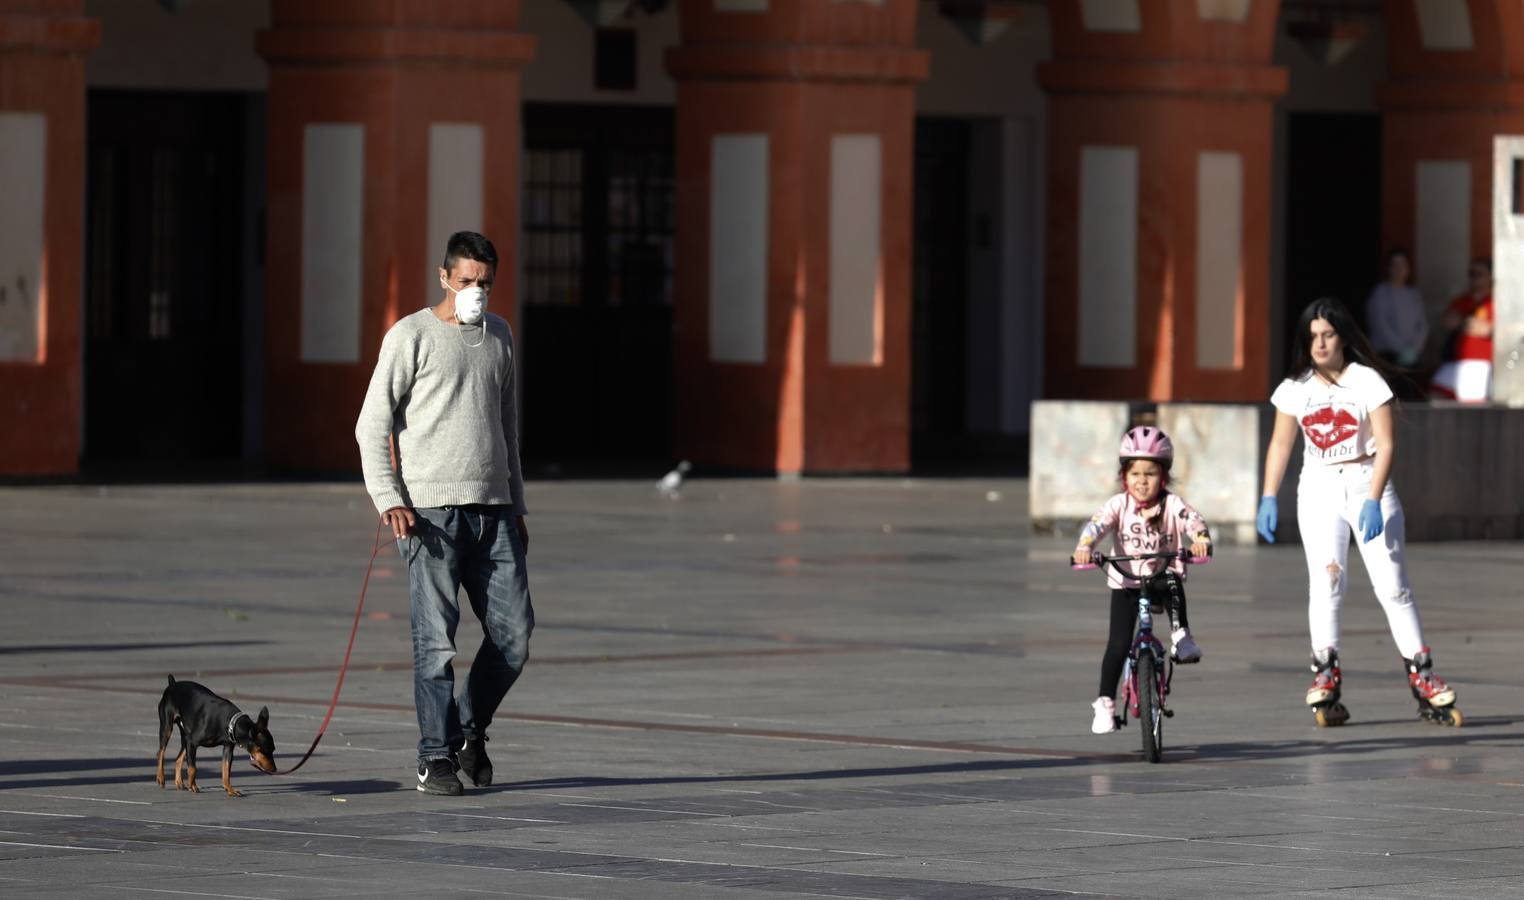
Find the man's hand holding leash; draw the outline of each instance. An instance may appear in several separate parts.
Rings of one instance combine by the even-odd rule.
[[[400,541],[411,534],[416,522],[416,517],[412,509],[405,507],[391,507],[381,514],[381,519],[392,531],[396,540]]]
[[[391,507],[381,515],[382,522],[393,531],[395,539],[400,541],[411,534],[416,524],[416,516],[412,509],[405,507]],[[529,535],[525,516],[516,516],[516,526],[525,554],[527,555]]]

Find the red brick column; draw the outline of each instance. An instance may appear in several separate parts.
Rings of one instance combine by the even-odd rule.
[[[1278,6],[1273,0],[1201,5],[1192,0],[1157,0],[1085,8],[1076,0],[1050,3],[1055,59],[1039,68],[1039,81],[1048,93],[1045,395],[1058,398],[1262,401],[1268,392],[1269,271],[1273,105],[1288,83],[1285,70],[1269,65]]]
[[[258,36],[258,50],[270,63],[268,172],[266,456],[274,466],[313,470],[357,470],[353,426],[384,332],[396,320],[439,299],[422,288],[444,251],[427,239],[431,123],[480,125],[482,137],[482,230],[497,246],[501,260],[490,309],[513,320],[516,303],[517,238],[519,215],[520,71],[533,56],[533,39],[517,32],[520,4],[515,0],[486,3],[359,3],[340,0],[272,0],[271,28]],[[308,126],[334,124],[363,126],[362,240],[358,350],[353,359],[303,358],[304,211],[312,195],[303,173]]]
[[[678,82],[676,147],[678,228],[675,298],[675,446],[678,454],[708,465],[780,472],[903,471],[909,467],[910,289],[914,85],[928,74],[928,56],[915,48],[916,0],[842,4],[815,0],[771,0],[762,4],[685,3],[681,6],[683,43],[669,52],[667,66]],[[748,185],[716,180],[716,159],[732,139],[747,147],[766,196],[746,200]],[[712,258],[712,242],[759,254],[736,296],[725,296],[739,259]],[[728,324],[716,326],[710,316],[730,318],[730,302],[756,304]],[[831,234],[847,235],[855,221],[867,224],[833,251]],[[753,221],[752,231],[728,229],[732,220]]]
[[[41,141],[29,145],[42,154],[41,217],[35,217],[36,204],[21,198],[20,192],[0,184],[0,211],[19,238],[13,246],[0,249],[1,321],[6,350],[0,369],[0,476],[70,475],[78,470],[82,422],[82,296],[85,259],[84,209],[85,181],[85,55],[100,42],[99,22],[85,17],[81,0],[0,0],[0,116]],[[0,149],[10,159],[36,159],[37,153],[17,145]],[[17,247],[40,246],[40,259],[29,258],[31,253]]]

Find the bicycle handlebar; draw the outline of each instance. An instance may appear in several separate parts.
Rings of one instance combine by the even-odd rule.
[[[1196,565],[1205,564],[1210,561],[1210,556],[1202,557],[1192,556],[1187,547],[1175,552],[1160,552],[1130,555],[1110,556],[1098,551],[1091,551],[1091,562],[1087,564],[1077,564],[1071,554],[1070,561],[1071,568],[1077,571],[1094,569],[1109,563],[1155,560],[1178,561]]]

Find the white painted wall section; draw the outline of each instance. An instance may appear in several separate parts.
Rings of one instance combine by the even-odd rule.
[[[1138,150],[1133,147],[1086,146],[1081,150],[1078,361],[1081,366],[1130,368],[1136,365],[1136,305],[1138,205]]]
[[[1432,320],[1466,284],[1466,273],[1471,255],[1470,231],[1471,211],[1471,169],[1468,162],[1453,160],[1424,160],[1417,163],[1417,231],[1415,251],[1416,281]]]
[[[828,318],[830,363],[842,365],[881,365],[882,359],[883,313],[882,309],[881,222],[882,164],[881,140],[878,134],[833,135],[831,150],[830,251]]]
[[[1473,36],[1467,0],[1413,0],[1418,23],[1421,43],[1427,50],[1468,50],[1474,48]]]
[[[1513,407],[1524,407],[1524,209],[1515,203],[1515,196],[1524,197],[1524,186],[1517,182],[1524,177],[1524,135],[1501,135],[1494,138],[1493,215],[1494,311],[1495,315],[1493,385],[1493,401]]]
[[[1243,164],[1239,153],[1206,152],[1198,155],[1197,190],[1196,298],[1196,366],[1203,369],[1242,369],[1242,294],[1241,262],[1243,238]]]
[[[443,260],[449,235],[462,230],[481,232],[483,217],[484,163],[484,133],[481,125],[474,123],[431,123],[429,134],[427,241],[425,257],[429,262],[423,275],[423,293],[417,298],[402,298],[403,311],[408,311],[430,304],[441,296],[437,268]]]
[[[0,112],[0,362],[43,362],[40,334],[42,310],[47,124],[44,114],[32,112]]]
[[[769,202],[768,135],[760,133],[714,135],[711,148],[709,291],[709,357],[714,362],[759,363],[766,362],[766,310]]]
[[[1135,33],[1141,31],[1141,18],[1138,0],[1082,0],[1081,5],[1082,22],[1088,31],[1106,32]]]
[[[1205,21],[1216,21],[1241,24],[1246,21],[1252,6],[1252,0],[1196,0],[1196,4],[1199,18]]]
[[[359,361],[362,283],[362,235],[364,168],[364,126],[356,123],[311,123],[304,128],[301,312],[301,360],[314,363],[351,363]]]

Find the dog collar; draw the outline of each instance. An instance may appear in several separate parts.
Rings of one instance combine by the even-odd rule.
[[[229,740],[237,743],[234,732],[236,722],[241,718],[250,718],[246,712],[239,711],[231,718],[228,727],[227,732]]]

